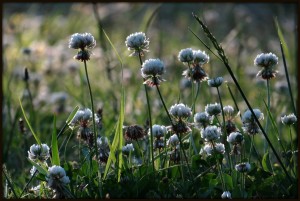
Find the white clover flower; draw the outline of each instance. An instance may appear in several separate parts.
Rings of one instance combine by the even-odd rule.
[[[132,143],[128,144],[122,147],[122,152],[125,154],[129,154],[130,151],[134,151],[134,148]]]
[[[241,163],[236,165],[235,168],[238,172],[249,172],[251,168],[251,165],[247,162],[245,163]]]
[[[179,52],[178,56],[178,60],[182,62],[186,62],[188,63],[193,61],[194,60],[194,56],[193,51],[191,48],[185,48],[187,49],[183,49]]]
[[[207,126],[206,128],[201,130],[201,137],[207,141],[214,141],[220,138],[221,132],[220,128],[216,126]]]
[[[211,144],[209,143],[208,143],[201,149],[200,153],[201,155],[204,151],[208,156],[213,154],[213,148]]]
[[[297,122],[297,117],[292,113],[293,114],[285,115],[282,117],[281,118],[282,123],[285,125],[291,125]]]
[[[73,57],[76,59],[82,61],[86,61],[90,59],[90,55],[93,54],[88,50],[86,49],[91,49],[95,47],[96,46],[96,42],[93,36],[89,33],[84,33],[82,34],[76,33],[72,35],[69,41],[69,48],[78,49],[79,49],[78,53]]]
[[[142,57],[144,54],[144,52],[148,52],[149,40],[148,38],[147,40],[145,33],[141,32],[135,32],[137,33],[133,33],[126,37],[125,43],[128,48],[128,50],[133,50],[134,52],[129,56],[136,56],[140,54]]]
[[[231,198],[231,193],[228,191],[224,191],[221,196],[222,199],[231,199],[232,197]]]
[[[241,144],[244,140],[244,139],[243,135],[239,132],[233,132],[228,136],[227,137],[227,142],[229,142],[231,144]]]
[[[141,70],[142,77],[147,80],[143,83],[151,86],[158,85],[159,85],[160,82],[164,80],[159,77],[165,72],[164,65],[164,64],[161,60],[157,59],[147,59],[143,64]]]
[[[85,33],[81,34],[80,33],[76,33],[72,35],[69,41],[69,48],[78,49],[84,50],[86,48],[90,48],[90,49],[95,47],[96,46],[96,42],[93,36],[89,33]]]
[[[270,52],[271,53],[262,53],[256,56],[255,60],[254,61],[254,65],[262,67],[272,67],[278,64],[278,57],[274,54]]]
[[[70,123],[71,126],[74,126],[78,124],[83,127],[87,127],[88,122],[92,119],[92,111],[88,108],[84,108],[86,109],[80,109],[78,110],[73,118]]]
[[[194,115],[194,119],[195,125],[199,130],[201,127],[205,127],[210,124],[211,120],[211,116],[207,115],[209,114],[205,112],[200,112],[202,113],[197,113]]]
[[[245,122],[250,122],[254,121],[254,118],[250,110],[248,110],[243,114],[242,119],[242,121]],[[258,120],[263,120],[264,118],[264,116],[262,112],[258,109],[253,109],[253,111]]]
[[[169,140],[167,141],[167,145],[170,145],[174,147],[179,143],[179,139],[177,135],[176,134],[172,134],[174,135],[170,136]]]
[[[156,124],[152,126],[152,133],[154,137],[159,138],[164,137],[164,136],[167,132],[167,130],[165,126],[156,125]],[[148,134],[150,134],[150,129],[149,132]]]
[[[209,56],[204,52],[206,51],[197,50],[195,50],[193,51],[194,63],[197,63],[201,65],[205,64],[209,62]]]
[[[221,108],[220,104],[216,103],[214,104],[209,104],[205,106],[205,109],[206,113],[207,113],[211,116],[215,116],[220,114],[221,112]]]
[[[49,151],[50,149],[47,144],[41,144],[41,146],[36,144],[33,144],[30,148],[29,152],[28,150],[28,155],[29,159],[35,161],[35,160],[46,161],[50,156]]]
[[[273,69],[278,63],[278,58],[275,54],[271,53],[263,53],[258,55],[257,55],[256,59],[255,57],[254,63],[256,66],[263,67],[263,69],[257,73],[259,74],[255,75],[258,77],[260,76],[264,79],[270,79],[276,77],[276,74],[279,72]]]
[[[225,148],[224,144],[220,143],[216,143],[215,146],[216,153],[217,152],[223,154],[225,153]]]
[[[181,102],[180,104],[176,104],[172,106],[171,106],[170,110],[170,114],[174,117],[180,119],[185,119],[191,116],[192,114],[191,109],[183,104]]]
[[[228,105],[229,106],[224,106],[223,109],[224,115],[230,118],[232,118],[234,113],[234,108],[232,106]]]
[[[62,167],[54,165],[48,169],[49,172],[47,176],[46,177],[47,183],[50,188],[55,189],[60,189],[60,187],[65,185],[69,183],[70,183],[69,177],[67,176],[65,171]]]
[[[30,171],[30,175],[33,176],[37,170],[35,166],[33,166]]]
[[[212,87],[218,87],[222,84],[224,79],[222,78],[224,77],[218,77],[210,79],[207,81],[209,86]]]

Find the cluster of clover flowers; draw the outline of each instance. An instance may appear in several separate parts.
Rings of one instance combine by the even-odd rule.
[[[221,135],[231,146],[231,155],[240,155],[242,151],[244,139],[244,133],[253,136],[261,132],[250,110],[245,111],[242,117],[242,132],[236,126],[234,120],[239,112],[235,112],[233,107],[229,105],[223,107],[220,98],[220,103],[207,104],[204,111],[193,114],[191,108],[182,103],[172,105],[169,110],[167,108],[159,90],[160,83],[163,81],[162,76],[165,72],[165,67],[163,62],[159,59],[149,59],[142,62],[141,57],[145,55],[149,48],[149,39],[141,32],[131,34],[127,37],[125,43],[129,50],[133,51],[131,56],[138,56],[141,64],[141,74],[144,80],[143,84],[157,88],[159,94],[162,102],[170,121],[170,125],[165,125],[151,124],[149,129],[145,129],[138,125],[124,126],[124,136],[126,143],[121,150],[126,157],[134,151],[133,141],[136,141],[153,138],[151,149],[160,151],[168,146],[170,151],[167,153],[169,160],[175,163],[182,162],[180,151],[185,155],[184,151],[180,149],[182,145],[181,139],[183,135],[187,134],[192,132],[192,126],[201,131],[201,138],[206,142],[201,149],[199,154],[203,154],[208,156],[216,154],[224,154],[226,150],[225,140],[221,141]],[[188,69],[183,72],[183,75],[192,81],[199,83],[207,80],[209,86],[218,88],[223,82],[223,77],[217,77],[210,80],[204,69],[204,64],[209,63],[209,57],[204,51],[188,48],[180,51],[178,55],[178,60],[188,65]],[[77,138],[92,149],[97,130],[102,128],[102,124],[101,115],[94,113],[92,104],[92,110],[87,108],[78,110],[69,126],[73,128],[78,125]],[[69,44],[70,48],[78,49],[78,54],[73,58],[86,63],[92,54],[88,49],[92,49],[96,44],[94,37],[89,33],[81,34],[77,33],[72,35]],[[56,192],[56,197],[63,197],[63,187],[67,185],[70,181],[63,168],[58,166],[51,166],[47,178],[47,185]],[[262,53],[255,58],[254,65],[264,68],[256,75],[268,80],[275,77],[277,72],[274,68],[278,62],[277,56],[272,53],[266,54]],[[30,147],[28,154],[29,159],[47,166],[47,160],[49,157],[49,147],[45,144],[37,145],[35,144]],[[97,155],[98,155],[97,161],[105,165],[110,153],[107,137],[97,137],[96,144]],[[249,162],[244,162],[240,162],[235,165],[235,170],[242,173],[246,173],[250,171],[251,167]],[[290,126],[298,120],[294,114],[282,116],[282,123]],[[222,198],[231,198],[231,194],[226,188],[225,184],[222,181],[223,191]],[[253,109],[254,113],[258,120],[263,120],[265,115],[258,109]],[[219,170],[222,179],[222,164],[218,164]],[[219,114],[223,116],[223,125],[218,118]],[[193,123],[188,122],[191,116],[195,117]],[[34,167],[30,173],[34,174],[38,171]],[[93,124],[94,130],[89,129]],[[218,123],[213,124],[215,118]],[[166,139],[168,132],[170,137]]]

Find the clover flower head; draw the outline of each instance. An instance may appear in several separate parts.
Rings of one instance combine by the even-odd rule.
[[[276,73],[277,75],[278,71],[274,70],[274,68],[278,63],[278,57],[274,54],[270,52],[271,53],[264,53],[257,55],[257,56],[254,61],[254,65],[261,67],[263,67],[263,69],[262,70],[258,72],[257,77],[261,76],[264,79],[270,79],[276,77]]]
[[[251,168],[251,166],[247,161],[246,163],[242,163],[235,165],[235,167],[236,171],[244,173],[245,172],[249,172]]]
[[[228,135],[230,136],[227,136],[227,142],[229,142],[231,144],[241,144],[244,140],[244,139],[243,135],[239,132],[233,132]]]
[[[253,122],[254,120],[254,118],[250,110],[248,110],[243,114],[242,119],[242,121],[247,123],[248,122]],[[253,109],[253,111],[258,120],[263,120],[264,118],[264,116],[262,112],[258,109]]]
[[[194,121],[196,128],[200,129],[201,127],[205,127],[210,124],[211,120],[211,116],[207,115],[209,114],[205,112],[199,112],[201,113],[196,113],[194,116]]]
[[[175,134],[174,134],[171,136],[170,137],[167,142],[167,145],[172,145],[170,146],[177,147],[175,146],[179,143],[179,139],[177,135]]]
[[[172,106],[171,106],[170,110],[170,114],[177,119],[185,119],[191,116],[192,114],[191,109],[187,106],[186,106],[182,103],[178,104],[176,104]]]
[[[100,163],[104,163],[104,165],[107,161],[110,153],[109,143],[108,142],[108,138],[103,136],[102,137],[98,137],[97,139],[97,143],[98,153],[99,151],[98,158],[99,156],[98,160]]]
[[[208,63],[210,58],[209,57],[205,52],[206,51],[197,50],[195,50],[193,51],[194,63],[197,63],[201,65]]]
[[[191,48],[185,48],[187,49],[183,49],[179,52],[178,57],[178,59],[179,61],[188,63],[193,61],[194,60],[194,56],[193,51]]]
[[[122,127],[125,128],[124,136],[127,141],[138,140],[143,139],[146,135],[146,133],[142,127],[137,125],[134,125],[130,126],[126,126]]]
[[[207,81],[209,86],[212,87],[218,87],[222,84],[224,79],[222,78],[224,77],[218,77],[210,79]]]
[[[152,126],[152,133],[154,137],[160,139],[158,138],[164,137],[164,136],[167,132],[167,130],[165,126],[157,125],[156,124]],[[149,129],[149,133],[150,135],[150,131]]]
[[[137,56],[140,54],[142,57],[144,54],[144,52],[148,52],[149,40],[148,38],[147,40],[145,33],[141,32],[135,32],[137,33],[133,33],[126,37],[125,43],[128,48],[128,50],[133,50],[134,52],[129,56]]]
[[[134,148],[132,143],[128,144],[122,147],[122,152],[125,154],[129,154],[130,151],[134,151]]]
[[[39,145],[37,144],[33,144],[30,148],[30,150],[28,152],[28,156],[30,160],[35,161],[35,160],[39,160],[43,162],[47,160],[50,156],[49,151],[50,149],[47,144],[43,144]]]
[[[214,141],[220,138],[221,132],[220,128],[216,126],[207,126],[206,128],[201,130],[201,137],[207,141]]]
[[[206,143],[204,147],[200,150],[200,154],[204,153],[208,155],[209,156],[213,154],[213,147],[210,143]]]
[[[224,106],[223,109],[224,115],[228,117],[230,120],[233,116],[234,112],[234,108],[232,106],[228,105],[229,106]]]
[[[53,189],[59,190],[61,186],[63,186],[69,183],[70,183],[69,177],[67,176],[65,171],[62,167],[54,165],[48,169],[48,173],[49,172],[46,178],[48,186]]]
[[[293,114],[285,115],[282,117],[281,118],[282,123],[285,125],[291,125],[297,122],[297,117],[292,113]]]
[[[231,198],[231,193],[228,191],[224,191],[221,196],[222,199],[231,199],[232,197]]]
[[[220,114],[221,112],[221,108],[220,104],[216,103],[212,104],[209,104],[205,106],[205,112],[209,114],[211,116],[215,116]]]
[[[219,153],[224,154],[225,152],[225,148],[224,144],[220,143],[215,143],[215,145],[214,145],[211,143],[206,143],[202,150],[201,149],[201,153],[205,152],[208,155],[213,155],[215,153]]]
[[[142,77],[147,80],[143,83],[145,84],[149,84],[147,85],[152,86],[159,85],[160,81],[165,81],[159,77],[165,72],[165,69],[164,64],[161,60],[157,59],[147,59],[143,64],[141,70]]]
[[[104,137],[98,137],[97,140],[97,147],[101,149],[109,149],[109,147],[108,138],[103,136]]]
[[[73,126],[78,124],[82,127],[87,127],[89,122],[92,118],[92,111],[88,108],[84,108],[86,109],[79,109],[76,113],[72,120],[71,119],[70,125]]]
[[[92,34],[88,33],[84,33],[80,34],[81,33],[76,33],[72,35],[69,41],[69,48],[78,49],[79,49],[78,53],[73,57],[76,59],[82,61],[86,61],[90,59],[90,55],[93,54],[88,50],[86,49],[91,49],[95,47],[96,46],[96,42]]]
[[[160,139],[156,138],[153,144],[154,144],[153,148],[156,149],[161,149],[165,147],[164,139]]]
[[[218,153],[224,154],[225,152],[225,148],[224,144],[220,143],[216,143],[215,146],[215,151]]]

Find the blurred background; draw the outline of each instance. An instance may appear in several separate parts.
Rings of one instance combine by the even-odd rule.
[[[177,56],[180,50],[186,48],[205,50],[210,56],[210,62],[204,67],[209,77],[223,76],[233,91],[241,112],[245,111],[246,107],[224,66],[213,54],[208,51],[188,29],[193,30],[208,46],[212,47],[199,25],[192,15],[193,12],[204,21],[224,49],[230,64],[241,86],[254,108],[259,108],[267,115],[262,99],[266,100],[266,82],[255,76],[260,69],[253,62],[257,54],[272,52],[279,56],[278,75],[271,82],[271,110],[278,123],[281,115],[292,112],[284,71],[282,58],[274,19],[277,18],[289,50],[287,61],[294,98],[298,97],[297,86],[298,27],[297,4],[281,3],[175,3],[100,3],[96,4],[78,3],[4,3],[3,7],[2,30],[3,95],[2,104],[2,160],[14,179],[22,187],[30,177],[29,173],[31,166],[26,159],[28,149],[35,142],[25,122],[19,120],[23,118],[19,105],[20,97],[34,129],[44,143],[50,144],[53,125],[53,114],[57,116],[57,128],[61,129],[69,114],[75,106],[90,107],[89,97],[82,63],[72,59],[77,50],[67,48],[71,34],[89,32],[96,38],[97,45],[88,64],[88,68],[94,96],[96,109],[103,108],[103,129],[100,134],[112,138],[112,132],[118,117],[121,82],[124,86],[126,95],[126,125],[135,124],[144,125],[147,117],[146,102],[138,58],[129,56],[130,52],[125,45],[125,38],[132,33],[141,31],[145,32],[150,41],[149,50],[144,59],[159,58],[166,64],[166,72],[163,78],[167,80],[161,84],[161,90],[168,108],[179,100],[191,107],[191,83],[182,77],[182,73],[187,67],[177,60]],[[216,91],[203,82],[200,88],[200,92],[196,107],[196,112],[202,112],[207,104],[218,101]],[[154,124],[168,124],[168,120],[155,89],[150,91]],[[63,160],[76,160],[78,142],[74,141],[75,135],[64,135],[60,143],[68,142],[64,149]],[[124,77],[121,79],[121,66],[115,53],[98,26],[97,14],[105,31],[123,60]],[[222,84],[221,92],[224,105],[234,105],[226,86]],[[29,81],[24,81],[26,67],[29,73]],[[24,172],[26,176],[20,177]]]

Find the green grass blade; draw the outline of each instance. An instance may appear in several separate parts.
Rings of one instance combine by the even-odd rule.
[[[268,114],[269,119],[270,118],[272,125],[272,126],[275,131],[277,135],[278,140],[279,138],[279,131],[275,121],[268,107],[266,102],[265,101],[264,99],[263,101],[265,106]]]
[[[29,128],[37,143],[41,146],[41,142],[39,138],[37,136],[33,130],[31,125],[30,122],[29,122],[24,110],[20,99],[19,97],[19,102],[23,115],[26,122]]]
[[[266,152],[263,157],[262,162],[262,166],[264,170],[268,172],[272,172],[272,169],[269,158],[269,152]]]
[[[145,34],[147,34],[147,32],[151,24],[159,10],[159,9],[161,6],[161,4],[160,4],[152,11],[151,9],[151,11],[146,13],[144,16],[145,16],[143,21],[145,22],[143,23],[142,24],[142,28],[139,30],[144,30]]]
[[[66,121],[67,124],[69,124],[74,117],[76,113],[79,109],[79,106],[76,106],[72,112],[70,114]]]
[[[113,44],[108,36],[103,28],[102,29],[102,30],[105,35],[105,36],[109,42],[117,56],[119,61],[121,64],[122,67],[123,62],[121,58]]]
[[[124,103],[125,101],[124,90],[122,90],[122,95],[121,102],[120,107],[121,105],[120,111],[121,109],[114,137],[111,147],[110,153],[106,166],[104,174],[104,179],[106,178],[108,171],[116,153],[118,154],[118,182],[120,181],[121,171],[122,166],[123,162],[122,152],[121,151],[123,144],[123,131],[124,113]]]
[[[2,171],[8,184],[8,187],[9,185],[15,197],[15,198],[19,198],[18,197],[12,183],[9,178],[4,169],[2,169]]]
[[[52,165],[55,165],[60,166],[59,152],[58,149],[57,137],[56,122],[56,116],[54,116],[53,124],[52,141]]]
[[[47,175],[48,173],[47,169],[46,168],[41,166],[37,163],[29,159],[28,158],[29,161],[39,172],[40,173],[44,175]]]

